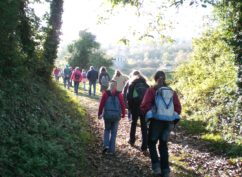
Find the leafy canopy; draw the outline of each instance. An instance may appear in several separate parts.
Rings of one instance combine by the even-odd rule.
[[[197,120],[201,120],[208,123],[207,128],[208,130],[226,133],[229,125],[233,131],[231,129],[230,133],[238,133],[238,125],[235,120],[234,113],[235,105],[236,101],[235,96],[236,88],[235,84],[236,76],[236,71],[233,60],[234,54],[231,53],[231,49],[224,41],[221,37],[223,35],[217,30],[213,31],[209,31],[200,38],[193,41],[193,49],[191,61],[180,66],[176,72],[175,76],[176,80],[175,86],[180,92],[182,96],[182,100],[185,114],[191,119]]]
[[[71,66],[80,66],[78,67],[83,68],[87,69],[90,65],[92,65],[98,68],[99,67],[103,65],[103,66],[110,67],[112,64],[111,60],[108,60],[104,53],[99,50],[100,49],[100,45],[96,40],[96,36],[84,30],[85,31],[80,31],[79,35],[79,39],[78,39],[68,46],[68,51],[70,54],[68,61]]]

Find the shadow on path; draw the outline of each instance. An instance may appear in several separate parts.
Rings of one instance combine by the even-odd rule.
[[[89,165],[92,172],[89,173],[89,177],[148,177],[153,176],[150,169],[151,165],[149,155],[145,155],[140,151],[141,137],[140,127],[137,127],[137,140],[135,146],[131,147],[127,142],[129,137],[130,122],[126,116],[125,119],[121,119],[119,126],[116,144],[116,152],[115,156],[109,155],[103,155],[102,152],[103,128],[104,127],[103,120],[97,120],[97,113],[99,102],[100,97],[89,97],[86,92],[81,91],[77,97],[80,101],[80,104],[87,110],[90,129],[95,140],[93,143],[88,146],[88,157],[87,155],[88,163],[88,167]],[[194,171],[186,169],[175,163],[171,164],[172,172],[171,177],[186,177],[199,176]]]
[[[179,131],[177,138],[172,140],[172,142],[176,143],[181,144],[184,146],[188,146],[200,151],[200,152],[209,153],[227,158],[237,158],[242,156],[242,145],[234,144],[232,143],[230,144],[223,140],[203,140],[199,138],[202,134],[208,133],[208,132],[205,128],[206,125],[201,121],[184,120],[181,122],[182,126],[178,127],[178,131]],[[181,127],[185,127],[185,131],[181,129]],[[183,137],[188,137],[185,141]],[[239,153],[234,153],[237,152]]]

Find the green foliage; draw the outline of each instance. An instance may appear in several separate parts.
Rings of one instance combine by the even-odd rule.
[[[102,66],[106,66],[104,67],[108,68],[112,66],[112,60],[110,59],[106,59],[109,57],[105,56],[105,54],[101,52],[97,52],[92,54],[88,57],[90,58],[89,65],[90,67],[91,65],[94,66],[96,68],[100,68]]]
[[[179,124],[190,134],[195,135],[204,134],[206,131],[207,133],[206,126],[205,122],[204,122],[200,120],[181,120]]]
[[[119,4],[125,4],[123,5],[128,4],[130,4],[134,6],[138,6],[137,7],[141,5],[142,4],[141,1],[137,0],[108,0],[115,6]]]
[[[239,123],[235,116],[236,90],[235,82],[236,78],[236,69],[233,62],[233,55],[229,47],[221,38],[222,34],[218,31],[208,32],[199,39],[194,40],[193,47],[193,51],[191,61],[179,67],[179,68],[175,74],[176,81],[175,86],[180,92],[182,99],[183,110],[188,120],[202,121],[206,123],[206,129],[212,132],[219,132],[224,135],[230,135],[223,137],[228,141],[235,140],[235,136],[239,134]]]
[[[27,59],[26,54],[21,51],[22,49],[22,44],[20,38],[21,35],[17,29],[21,22],[19,15],[19,11],[23,9],[21,6],[22,2],[18,1],[1,1],[0,4],[0,12],[1,10],[0,17],[0,27],[1,25],[0,31],[1,35],[0,36],[0,59],[1,57],[0,63],[1,67],[0,72],[0,76],[5,78],[13,77],[15,74],[17,77],[20,72],[21,74],[20,70],[23,71],[23,68],[21,68],[25,60]],[[22,74],[26,74],[24,71]]]
[[[211,143],[212,147],[211,145],[210,148],[217,151],[217,152],[220,151],[230,156],[231,157],[241,157],[242,155],[242,146],[241,142],[229,143],[226,141],[224,139],[221,135],[217,134],[204,134],[201,138],[206,141]]]
[[[44,77],[50,78],[51,73],[54,66],[54,61],[57,57],[57,51],[58,45],[60,41],[60,36],[61,32],[60,32],[62,21],[63,4],[63,0],[54,0],[51,2],[50,9],[50,17],[48,21],[49,23],[48,22],[47,36],[44,45],[44,59],[45,63],[44,68],[46,71],[46,73],[44,73]]]
[[[86,143],[91,140],[89,133],[86,132],[86,123],[84,119],[85,113],[83,109],[78,107],[75,102],[71,101],[70,97],[63,91],[53,85],[45,86],[41,80],[37,78],[32,78],[21,81],[17,80],[11,80],[4,82],[1,88],[0,96],[1,100],[0,103],[1,107],[0,112],[0,142],[1,146],[0,151],[0,166],[1,176],[5,177],[18,176],[40,176],[81,176],[85,169],[84,154]]]
[[[112,64],[111,60],[107,58],[104,54],[104,53],[99,50],[100,46],[100,45],[96,40],[94,35],[89,32],[84,31],[80,31],[79,35],[79,39],[75,41],[71,44],[68,46],[68,50],[71,56],[68,60],[69,64],[74,67],[77,66],[87,69],[88,67],[92,65],[98,68],[101,66],[106,66],[107,68],[111,66]]]
[[[1,60],[0,63],[1,67],[0,74],[1,77],[9,78],[24,77],[30,75],[37,72],[39,76],[40,75],[48,79],[52,70],[57,49],[59,41],[60,30],[61,24],[61,20],[63,1],[61,0],[54,0],[50,2],[51,4],[50,17],[47,22],[49,25],[46,31],[41,30],[40,24],[40,20],[35,14],[33,10],[29,6],[30,2],[26,0],[21,1],[1,1],[0,4],[0,23],[1,27],[0,48],[1,48],[0,55]],[[44,39],[46,44],[41,43]],[[32,3],[39,2],[37,1],[32,1]],[[43,55],[43,48],[44,50],[44,58]]]

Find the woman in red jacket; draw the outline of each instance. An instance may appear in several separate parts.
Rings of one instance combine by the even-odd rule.
[[[166,77],[164,71],[157,71],[154,77],[156,84],[152,87],[147,90],[143,100],[140,107],[143,114],[146,115],[146,118],[150,118],[150,124],[148,132],[148,146],[150,154],[152,165],[152,170],[154,174],[162,174],[163,177],[169,177],[170,170],[168,156],[168,148],[167,144],[171,128],[179,121],[179,115],[181,112],[181,105],[178,96],[175,91],[168,87],[165,81]],[[156,145],[159,139],[159,145],[160,159],[158,156]]]
[[[104,132],[104,146],[103,153],[107,152],[113,154],[115,153],[115,146],[117,133],[119,121],[121,117],[124,118],[125,116],[125,106],[123,97],[122,93],[118,92],[117,89],[117,82],[113,80],[109,81],[109,86],[108,90],[104,91],[100,102],[98,114],[98,118],[100,119],[104,118],[104,123],[105,127]]]
[[[76,67],[74,71],[72,72],[71,79],[72,80],[74,81],[74,92],[77,96],[78,92],[79,84],[81,82],[82,78],[81,71],[80,73],[79,67]]]

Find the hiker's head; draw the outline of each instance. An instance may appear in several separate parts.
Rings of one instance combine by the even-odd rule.
[[[116,91],[117,85],[117,81],[113,80],[110,80],[109,82],[109,86],[108,91],[109,89],[112,93],[115,89]]]
[[[146,81],[146,79],[144,75],[141,74],[143,73],[139,72],[141,71],[135,70],[131,72],[129,81],[131,84],[134,80],[138,79],[142,79]]]
[[[165,81],[166,81],[166,77],[164,72],[162,71],[157,71],[154,76],[154,81],[155,79],[156,84],[161,85],[165,85],[163,86],[167,85]]]
[[[137,70],[134,70],[131,75],[132,76],[139,76],[140,74],[141,73]]]
[[[94,66],[90,66],[90,70],[94,70]]]
[[[105,72],[106,72],[106,69],[103,65],[100,69],[100,73]]]
[[[80,69],[79,68],[79,67],[75,67],[75,71]]]
[[[120,71],[118,70],[116,70],[115,73],[115,77],[118,77],[122,75]]]

